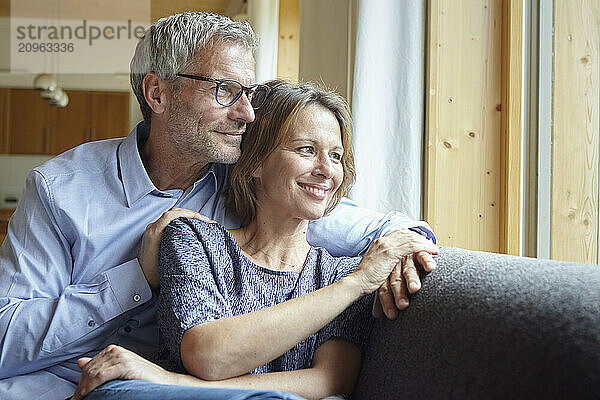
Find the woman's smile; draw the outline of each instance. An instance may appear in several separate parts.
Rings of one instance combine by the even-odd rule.
[[[315,185],[299,183],[297,184],[303,189],[310,195],[315,198],[319,200],[324,200],[327,196],[327,192],[330,190],[324,185]]]

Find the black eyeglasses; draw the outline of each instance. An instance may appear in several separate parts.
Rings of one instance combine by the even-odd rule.
[[[264,103],[270,91],[269,87],[265,85],[259,84],[252,85],[247,87],[235,80],[229,79],[214,79],[201,76],[185,74],[177,74],[177,76],[183,77],[196,80],[211,82],[216,84],[215,98],[218,104],[227,107],[232,105],[245,93],[250,102],[250,103],[255,110],[261,107]]]

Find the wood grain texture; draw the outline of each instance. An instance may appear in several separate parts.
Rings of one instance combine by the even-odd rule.
[[[498,0],[429,0],[428,46],[426,131],[427,135],[426,164],[426,217],[438,236],[439,243],[445,246],[455,246],[477,250],[500,251],[500,242],[501,124],[501,82],[502,2]]]
[[[302,0],[300,4],[300,12],[299,71],[299,80],[304,81],[316,81],[324,82],[329,88],[334,90],[349,101],[351,96],[351,89],[348,84],[348,76],[350,72],[349,53],[351,48],[348,44],[350,27],[349,26],[349,19],[352,3],[347,0]]]
[[[300,26],[300,0],[280,0],[279,9],[279,29],[278,52],[277,77],[281,79],[289,80],[294,82],[298,82],[299,64]]]
[[[522,179],[521,151],[522,147],[522,129],[523,117],[522,112],[523,80],[523,4],[522,0],[504,0],[502,26],[503,35],[502,46],[502,103],[503,107],[501,121],[502,142],[501,153],[501,172],[500,235],[500,252],[515,255],[521,255]]]
[[[554,61],[552,162],[551,239],[550,254],[553,259],[590,263],[598,263],[598,233],[599,223],[598,180],[600,117],[600,2],[596,0],[562,0],[554,2]]]

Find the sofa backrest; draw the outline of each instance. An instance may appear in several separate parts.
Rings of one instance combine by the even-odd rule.
[[[411,297],[411,305],[394,322],[379,318],[373,329],[353,399],[436,399],[595,398],[600,399],[600,266],[569,263],[510,256],[451,248],[442,248],[436,259],[439,268],[423,278],[422,290]]]

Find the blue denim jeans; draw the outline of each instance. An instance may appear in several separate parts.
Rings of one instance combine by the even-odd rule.
[[[124,400],[212,400],[256,400],[260,399],[275,400],[304,400],[302,397],[284,392],[240,389],[212,388],[204,388],[180,386],[156,384],[138,380],[115,380],[100,386],[86,396],[85,400],[111,400],[115,399]]]

